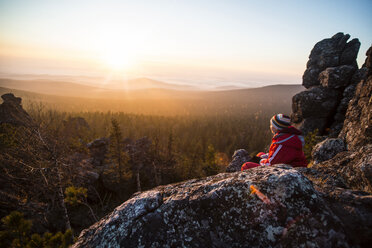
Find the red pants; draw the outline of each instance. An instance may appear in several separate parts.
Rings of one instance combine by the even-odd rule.
[[[247,162],[243,164],[241,168],[241,171],[253,168],[260,166],[259,164],[251,162]]]

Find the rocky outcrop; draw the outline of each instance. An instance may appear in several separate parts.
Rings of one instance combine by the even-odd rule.
[[[355,67],[347,65],[341,65],[343,66],[334,67],[330,67],[326,69],[322,72],[319,75],[320,84],[324,87],[333,89],[332,88],[336,89],[343,88],[349,85],[352,77],[355,71]]]
[[[357,66],[356,61],[357,55],[360,47],[360,43],[358,39],[354,39],[349,42],[346,41],[350,38],[350,34],[337,33],[331,38],[325,39],[317,43],[312,50],[309,57],[309,61],[307,63],[307,68],[304,73],[303,78],[303,85],[307,88],[320,85],[319,74],[327,68],[330,67],[336,67],[342,65],[350,65],[355,68]]]
[[[319,143],[313,148],[312,152],[313,164],[317,164],[324,161],[328,160],[332,158],[339,153],[346,150],[345,144],[344,143],[342,139],[329,138]]]
[[[346,113],[346,118],[339,128],[342,129],[338,139],[327,139],[314,147],[312,154],[314,160],[312,168],[299,168],[297,169],[312,181],[315,185],[315,187],[322,195],[336,215],[340,218],[344,226],[348,228],[348,236],[353,246],[369,247],[372,242],[372,170],[372,105],[371,98],[372,91],[371,60],[372,47],[367,52],[367,57],[366,62],[363,67],[354,74],[351,80],[352,84],[345,88],[341,102],[338,107],[335,119],[340,118],[337,113]]]
[[[95,166],[103,166],[107,151],[108,151],[109,139],[107,138],[99,138],[101,139],[97,139],[89,143],[87,146],[89,150],[91,158],[89,162]]]
[[[358,70],[356,59],[360,45],[359,39],[354,39],[349,42],[347,42],[351,35],[338,33],[331,38],[323,40],[317,43],[311,52],[307,66],[303,76],[303,84],[308,90],[300,93],[294,96],[292,102],[292,120],[298,128],[300,128],[305,134],[316,129],[318,130],[321,135],[327,134],[332,137],[337,137],[342,128],[345,117],[346,107],[350,99],[350,93],[353,93],[356,83],[365,76],[365,70]]]
[[[32,119],[28,114],[23,108],[21,104],[22,100],[20,97],[15,97],[12,93],[9,93],[2,95],[3,102],[0,106],[0,124],[5,123],[7,123],[16,126],[20,126],[31,127],[35,125],[34,121]]]
[[[318,129],[321,133],[327,125],[329,118],[330,113],[334,111],[338,104],[339,92],[333,89],[326,88],[319,86],[310,89],[306,91],[301,92],[294,96],[292,100],[292,109],[293,113],[291,117],[292,121],[297,124],[300,123],[299,128],[305,133]]]
[[[371,63],[372,57],[372,45],[367,52],[367,57],[365,65],[366,65],[368,77],[360,81],[356,88],[355,94],[348,106],[346,117],[342,130],[339,137],[345,140],[348,146],[348,149],[353,150],[357,149],[361,146],[372,143],[372,74],[372,67]]]
[[[220,174],[215,176],[197,180],[192,180],[174,185],[162,186],[135,196],[115,209],[112,213],[88,229],[84,230],[73,247],[249,247],[280,247],[284,246],[301,247],[348,247],[346,234],[340,222],[313,187],[311,182],[300,173],[290,167],[282,165],[258,168],[243,172]]]
[[[249,162],[252,159],[248,152],[244,149],[240,149],[235,151],[232,157],[232,161],[229,164],[226,169],[226,172],[235,172],[240,171],[242,166],[245,162]]]

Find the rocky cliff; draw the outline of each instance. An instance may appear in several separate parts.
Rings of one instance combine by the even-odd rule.
[[[331,38],[317,43],[311,53],[303,79],[303,84],[308,90],[293,97],[293,119],[304,132],[317,130],[329,137],[313,149],[314,164],[311,168],[292,168],[286,165],[277,165],[270,167],[258,167],[244,172],[224,173],[215,176],[159,187],[136,195],[118,207],[110,214],[89,228],[83,231],[73,247],[368,247],[372,242],[372,173],[371,112],[372,102],[371,97],[372,87],[371,48],[368,50],[366,64],[359,70],[355,61],[360,44],[357,39],[347,42],[350,36],[339,33]],[[235,172],[240,163],[250,159],[248,152],[240,150],[236,152],[229,170]]]
[[[354,94],[356,86],[366,75],[366,67],[358,68],[356,60],[360,45],[359,39],[354,39],[349,42],[347,42],[351,35],[341,33],[337,33],[331,38],[325,39],[317,43],[311,51],[303,77],[303,86],[308,89],[293,96],[292,112],[292,120],[298,128],[302,130],[305,134],[316,129],[323,135],[325,134],[333,137],[337,137],[342,128],[345,117],[345,113],[349,102]]]

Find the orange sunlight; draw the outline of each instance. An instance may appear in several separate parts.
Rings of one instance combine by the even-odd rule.
[[[129,52],[122,49],[112,48],[113,49],[106,52],[106,53],[102,55],[102,58],[105,64],[108,66],[113,70],[126,70],[133,66],[134,64],[134,59],[130,54]]]

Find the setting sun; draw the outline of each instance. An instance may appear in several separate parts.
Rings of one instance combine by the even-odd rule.
[[[104,63],[112,69],[115,70],[122,70],[129,69],[134,64],[133,57],[128,51],[122,50],[118,49],[112,49],[111,51],[107,51],[107,53],[103,54],[102,58]]]
[[[96,41],[94,50],[95,49],[98,53],[101,61],[105,66],[112,70],[119,70],[119,71],[131,69],[135,65],[139,55],[139,50],[141,49],[140,42],[140,38],[136,39],[134,35],[130,35],[126,32],[122,33],[118,32],[120,28],[116,26],[112,26],[109,28],[100,28],[101,32],[100,38]]]

